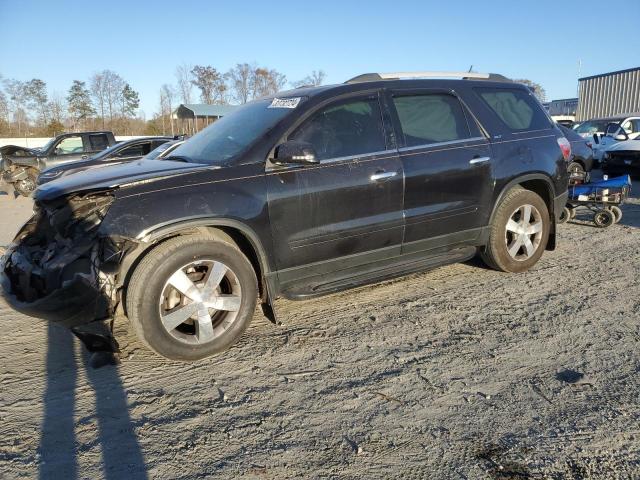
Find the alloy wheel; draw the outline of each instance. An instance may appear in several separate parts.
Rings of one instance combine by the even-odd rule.
[[[241,304],[242,292],[238,278],[230,268],[221,262],[211,259],[194,261],[178,269],[169,277],[162,290],[159,307],[162,325],[170,335],[181,342],[189,344],[204,344],[212,341],[224,333],[236,320]]]
[[[543,224],[541,215],[537,208],[530,204],[526,204],[517,208],[509,218],[505,228],[505,240],[508,253],[515,260],[520,261],[524,261],[532,257],[536,252],[540,246],[543,232]]]

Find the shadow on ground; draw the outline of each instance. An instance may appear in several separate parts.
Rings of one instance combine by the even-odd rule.
[[[142,452],[128,410],[126,395],[116,366],[108,365],[99,369],[89,367],[89,355],[82,346],[83,355],[76,359],[75,350],[81,345],[68,329],[49,323],[46,364],[47,382],[43,400],[44,408],[41,437],[39,449],[41,463],[39,473],[40,479],[72,479],[78,477],[80,453],[97,447],[101,450],[100,475],[95,471],[95,477],[101,476],[107,479],[121,478],[124,464],[128,479],[147,479],[147,472]],[[87,382],[95,394],[95,409],[92,415],[76,420],[76,390],[83,380],[81,370],[85,373]],[[76,431],[81,428],[96,437],[81,444],[76,437]]]

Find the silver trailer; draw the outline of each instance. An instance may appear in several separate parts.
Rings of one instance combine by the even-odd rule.
[[[579,79],[579,100],[576,115],[576,121],[582,121],[594,118],[600,118],[640,111],[640,67],[602,74]]]

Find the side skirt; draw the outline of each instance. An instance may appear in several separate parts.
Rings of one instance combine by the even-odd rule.
[[[477,254],[477,248],[486,241],[486,228],[479,228],[409,244],[402,247],[402,254],[400,246],[389,247],[374,251],[339,258],[270,273],[266,279],[271,298],[284,297],[293,300],[301,300],[312,298],[393,278],[411,273],[427,270],[448,264],[466,261]]]

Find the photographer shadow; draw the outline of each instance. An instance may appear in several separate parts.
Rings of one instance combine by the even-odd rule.
[[[92,471],[90,477],[101,476],[108,479],[147,479],[147,471],[142,452],[135,433],[135,426],[129,415],[126,395],[116,365],[108,365],[97,369],[90,367],[90,355],[83,347],[81,356],[76,359],[76,352],[79,342],[68,329],[49,323],[46,365],[47,381],[43,401],[44,407],[41,437],[39,448],[40,460],[39,479],[79,478],[79,454],[97,444],[101,449],[101,475]],[[95,410],[92,415],[76,420],[76,391],[82,379],[79,373],[84,368],[87,381],[95,395]],[[77,441],[75,432],[78,426],[95,424],[95,439],[82,445]]]

